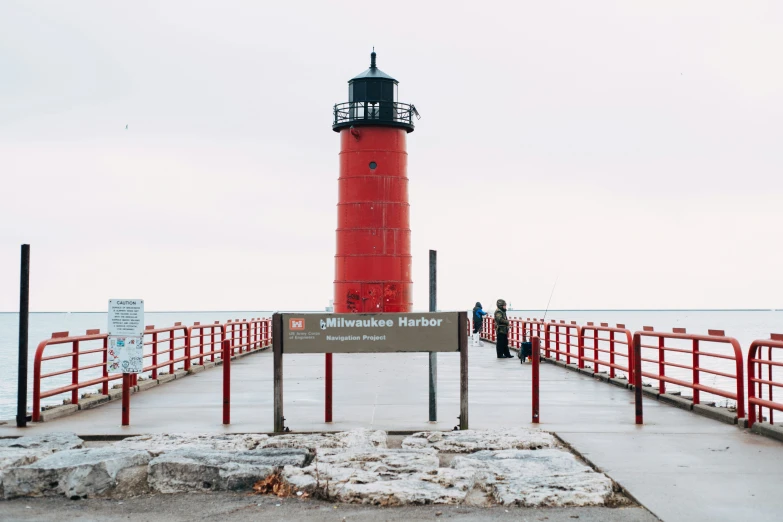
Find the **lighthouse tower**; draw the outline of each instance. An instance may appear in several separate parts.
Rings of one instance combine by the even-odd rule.
[[[334,313],[410,312],[412,307],[411,253],[411,237],[409,214],[406,137],[414,128],[413,117],[419,115],[413,105],[398,102],[398,81],[379,69],[376,64],[376,54],[373,50],[369,69],[348,81],[348,102],[334,105],[333,130],[339,133],[341,145],[336,239]]]

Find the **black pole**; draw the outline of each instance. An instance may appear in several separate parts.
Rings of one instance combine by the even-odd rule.
[[[429,422],[437,422],[437,352],[429,352]],[[437,252],[434,250],[429,250],[429,312],[437,312]]]
[[[20,300],[19,325],[18,377],[17,427],[26,427],[27,423],[27,384],[28,362],[28,331],[29,309],[29,279],[30,257],[30,245],[25,244],[21,246]]]

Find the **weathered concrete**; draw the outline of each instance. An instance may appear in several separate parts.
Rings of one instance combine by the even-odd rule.
[[[277,467],[288,466],[292,468],[302,467],[310,461],[312,456],[307,450],[274,448],[245,451],[223,451],[188,448],[165,453],[155,458],[149,463],[148,480],[150,486],[153,490],[163,493],[215,490],[223,491],[234,490],[249,490],[258,481],[270,475]]]
[[[93,408],[110,401],[112,398],[108,395],[91,395],[91,396],[79,399],[78,410],[85,410]]]
[[[571,454],[561,449],[481,451],[456,457],[449,468],[441,467],[438,453],[432,448],[411,449],[351,448],[343,450],[319,450],[311,465],[303,469],[285,467],[285,477],[295,487],[344,502],[381,505],[430,504],[473,504],[488,505],[493,501],[506,505],[543,506],[578,505],[606,505],[613,497],[613,485],[610,479],[582,464]],[[508,429],[501,437],[491,431],[484,433],[477,431],[466,434],[466,440],[457,442],[444,440],[428,441],[424,436],[412,437],[407,442],[417,444],[421,441],[435,445],[446,441],[446,447],[465,452],[470,448],[501,446],[535,447],[543,443],[554,443],[554,439],[546,440],[541,433],[533,430],[520,430],[514,435]]]
[[[693,405],[691,401],[687,399],[683,398],[678,395],[667,393],[658,394],[658,399],[659,401],[676,407],[687,411],[691,411],[693,409]]]
[[[736,425],[738,420],[737,414],[725,408],[720,408],[712,406],[700,404],[692,404],[692,410],[693,412],[706,417],[731,425]]]
[[[113,444],[114,447],[121,449],[144,450],[149,452],[154,456],[158,456],[164,453],[183,449],[213,451],[245,451],[263,447],[269,439],[268,435],[261,434],[223,435],[206,435],[178,433],[159,435],[146,435],[127,438]]]
[[[406,438],[402,443],[402,448],[434,448],[440,452],[459,453],[470,453],[481,450],[534,449],[552,448],[557,444],[555,438],[550,434],[537,429],[521,428],[511,429],[477,430],[470,430],[451,432],[420,432]]]
[[[774,425],[764,422],[755,422],[751,428],[751,431],[777,440],[779,441],[783,441],[783,428],[779,425]]]
[[[158,381],[151,379],[147,379],[145,380],[139,380],[136,389],[139,391],[144,391],[154,387],[158,386]]]
[[[176,377],[174,374],[170,374],[166,373],[168,374],[159,374],[158,377],[158,383],[161,384],[166,383],[172,381],[176,379]]]
[[[456,458],[452,465],[457,471],[474,471],[476,483],[499,503],[503,505],[521,505],[531,507],[556,506],[584,506],[609,504],[613,493],[613,485],[611,480],[602,474],[595,472],[580,462],[571,454],[558,449],[546,449],[544,450],[518,450],[484,451]]]
[[[292,434],[275,436],[264,441],[263,446],[269,448],[297,448],[320,449],[355,448],[387,448],[387,437],[386,432],[377,430],[369,430],[360,428],[344,432],[319,434]]]
[[[4,497],[9,498],[21,496],[64,495],[69,498],[79,498],[107,494],[123,479],[120,473],[124,469],[147,465],[151,458],[149,452],[134,450],[120,450],[110,447],[99,448],[68,450],[55,453],[27,466],[13,467],[4,472]],[[137,480],[133,475],[130,480]]]
[[[63,417],[73,414],[79,410],[79,406],[76,404],[64,404],[66,405],[57,406],[53,408],[41,411],[40,418],[42,422],[46,422]]]

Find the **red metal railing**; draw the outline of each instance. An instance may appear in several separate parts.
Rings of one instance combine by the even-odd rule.
[[[108,394],[108,381],[121,378],[121,374],[110,378],[107,373],[107,350],[108,338],[106,334],[101,334],[99,330],[88,330],[84,336],[69,336],[69,332],[61,332],[53,333],[51,338],[40,343],[37,348],[34,361],[33,404],[32,421],[40,421],[40,405],[41,399],[70,392],[72,404],[78,404],[79,394],[80,389],[98,384],[102,384],[102,394]],[[57,377],[70,373],[72,383],[49,390],[41,391],[41,383],[42,379]],[[66,361],[70,359],[69,366],[57,369],[42,375],[42,363],[46,361]],[[79,376],[80,372],[102,367],[102,376],[84,381],[80,381]],[[70,351],[48,355],[44,355],[46,348],[52,346],[67,345],[70,344]],[[102,354],[102,362],[93,362],[83,365],[83,357],[91,354]]]
[[[609,368],[609,376],[614,379],[617,370],[625,372],[628,380],[633,383],[633,334],[623,324],[619,324],[615,327],[609,327],[607,323],[603,323],[599,326],[595,326],[593,322],[588,322],[586,326],[581,328],[581,337],[580,344],[582,354],[579,360],[579,367],[584,368],[584,362],[593,363],[594,374],[600,372],[601,365]]]
[[[659,393],[665,393],[667,383],[691,389],[693,393],[692,404],[700,404],[700,391],[737,401],[737,418],[745,418],[745,409],[743,359],[741,348],[737,340],[726,336],[723,331],[709,330],[707,335],[687,334],[684,328],[674,328],[673,333],[657,332],[651,327],[644,327],[643,332],[636,332],[640,337],[642,376],[659,382]],[[735,391],[730,391],[703,384],[701,380],[703,374],[724,378],[733,381]],[[735,362],[735,373],[729,373],[709,368],[705,360],[723,359]],[[703,350],[702,342],[714,347],[727,346],[729,354]],[[667,375],[667,368],[677,368],[683,376],[689,374],[691,379],[677,378]],[[667,345],[666,340],[678,340],[687,341],[688,347]],[[647,368],[656,368],[656,371],[645,371],[644,363],[648,363]],[[644,339],[652,339],[655,344],[644,344]],[[652,349],[655,355],[645,357],[645,353],[649,354]],[[676,360],[671,359],[667,360],[667,354],[671,354]]]
[[[488,340],[492,342],[496,342],[496,331],[494,318],[488,316],[483,319],[482,326],[481,337]]]
[[[208,358],[210,362],[215,362],[216,355],[222,355],[222,344],[225,337],[225,326],[216,321],[212,324],[203,325],[199,322],[195,322],[193,326],[188,327],[187,335],[190,348],[191,361],[199,360],[198,365],[204,365],[204,358]]]
[[[774,388],[783,388],[783,381],[774,381],[773,368],[783,368],[783,334],[772,334],[769,340],[754,340],[748,351],[747,364],[748,378],[747,382],[748,394],[748,428],[756,422],[764,419],[763,415],[763,408],[769,409],[769,423],[774,425],[774,410],[783,411],[783,403],[774,401]],[[766,378],[764,374],[764,366],[766,366]],[[765,385],[767,389],[766,397],[764,393]],[[766,358],[764,358],[764,351],[766,347]]]
[[[144,333],[144,374],[149,374],[153,380],[159,378],[159,369],[166,368],[173,374],[178,367],[190,371],[192,363],[203,365],[205,359],[215,362],[217,356],[222,359],[225,340],[233,355],[268,347],[271,343],[271,319],[252,319],[219,324],[202,325],[198,323],[188,327],[179,323],[167,328],[146,327]],[[70,336],[68,332],[53,333],[51,338],[39,343],[34,360],[32,421],[40,421],[41,400],[70,392],[70,404],[78,404],[80,390],[99,385],[101,394],[108,395],[110,382],[123,379],[121,373],[109,374],[107,365],[108,353],[108,335],[97,330],[87,330],[86,335]],[[43,389],[43,384],[54,380],[61,381],[70,373],[70,384],[59,382],[49,389]],[[134,374],[128,377],[128,385],[135,386],[138,382],[138,376]],[[86,378],[82,378],[81,372],[89,372],[93,374]],[[44,364],[54,367],[44,374]],[[51,353],[58,347],[65,348],[61,352]]]
[[[185,370],[189,370],[191,362],[190,355],[190,347],[188,341],[188,328],[177,322],[174,326],[166,328],[157,328],[153,325],[146,326],[144,333],[145,340],[144,344],[145,352],[143,356],[145,363],[143,373],[151,372],[151,379],[158,379],[158,370],[168,366],[168,373],[173,374],[175,370],[175,366],[182,362]],[[130,385],[137,385],[137,375],[133,374]]]
[[[545,357],[551,357],[550,351],[555,353],[555,360],[560,360],[562,355],[568,365],[573,357],[575,361],[579,362],[582,356],[580,339],[581,341],[582,328],[573,321],[568,325],[562,320],[558,323],[551,319],[550,323],[545,323]]]

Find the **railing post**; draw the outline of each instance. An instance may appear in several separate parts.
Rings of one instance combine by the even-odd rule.
[[[584,367],[584,333],[586,328],[579,329],[578,346],[578,368],[583,369]]]
[[[700,371],[699,373],[699,343],[698,339],[693,339],[692,346],[693,387],[693,404],[700,404],[700,391],[697,387],[699,384]],[[738,382],[742,382],[742,376],[738,374]]]
[[[183,327],[184,335],[184,341],[185,361],[185,365],[184,369],[188,372],[191,368],[191,354],[190,339],[190,335],[188,335],[188,331],[187,327]]]
[[[747,427],[751,428],[756,421],[756,408],[752,401],[756,396],[755,381],[755,373],[756,365],[753,364],[752,359],[756,358],[755,353],[758,349],[754,341],[751,346],[748,352],[747,363],[747,372],[748,378],[747,382],[748,392],[748,423]],[[761,377],[764,374],[759,365],[759,373]],[[761,383],[759,383],[759,398],[761,395]],[[761,407],[759,404],[759,418],[761,415]]]
[[[663,336],[658,336],[658,340],[659,344],[658,348],[659,356],[659,377],[665,377],[665,345]],[[665,393],[665,381],[659,378],[659,393]]]
[[[72,383],[75,387],[71,392],[71,404],[78,404],[78,397],[79,391],[78,387],[79,371],[79,341],[73,341],[72,346],[73,351],[72,360]]]
[[[108,375],[109,377],[108,368],[108,335],[104,337],[103,342],[102,360],[103,364],[102,369],[102,373],[103,381],[101,391],[102,395],[108,395],[109,391],[108,382]]]
[[[539,375],[540,353],[540,337],[532,337],[532,378],[531,382],[532,386],[532,423],[537,424],[540,422],[539,400]]]
[[[609,374],[610,378],[615,378],[615,333],[613,330],[609,332],[610,336],[609,340],[610,346],[610,357]]]
[[[210,360],[211,362],[215,362],[215,326],[214,323],[211,327],[211,338],[210,353],[211,351]],[[220,346],[222,346],[222,341],[226,338],[225,334],[220,337],[222,337]],[[225,332],[225,330],[222,331]]]
[[[175,352],[174,339],[175,335],[173,330],[169,332],[169,359],[170,363],[169,368],[169,373],[173,375],[175,371],[174,366]]]
[[[152,365],[153,367],[151,377],[154,380],[158,378],[158,345],[157,332],[152,332]]]
[[[222,350],[224,362],[223,363],[223,425],[230,425],[230,410],[231,374],[231,366],[230,347],[228,341],[223,341],[222,346]]]
[[[634,369],[633,376],[635,399],[635,423],[639,425],[643,424],[642,382],[641,359],[641,335],[637,333],[633,336]]]

